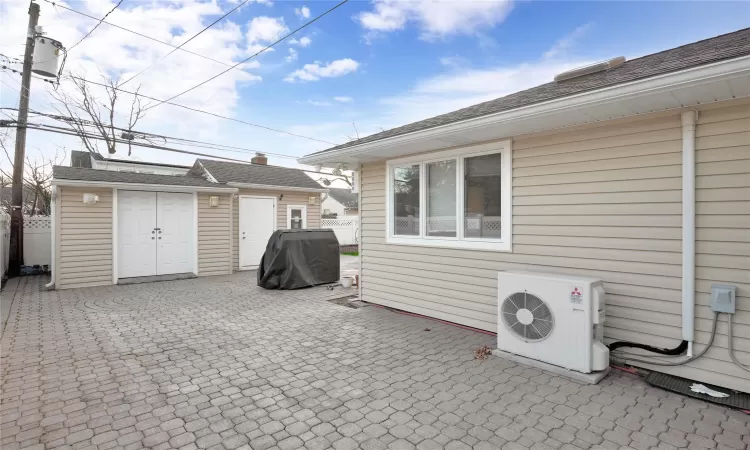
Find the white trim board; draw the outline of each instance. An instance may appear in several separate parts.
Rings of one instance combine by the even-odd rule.
[[[301,216],[302,220],[302,229],[307,229],[307,222],[308,224],[307,215],[308,211],[307,210],[307,205],[295,205],[287,204],[287,229],[291,229],[291,211],[294,209],[299,209],[303,211]]]
[[[308,192],[328,192],[328,189],[322,188],[319,189],[315,188],[293,187],[288,186],[266,185],[261,184],[228,182],[227,185],[232,187],[246,189],[268,190],[279,191],[285,191]]]
[[[194,191],[193,196],[193,235],[194,264],[193,271],[196,276],[199,276],[199,211],[198,212],[199,204],[198,193]]]
[[[74,187],[89,187],[112,188],[117,188],[125,190],[142,191],[179,192],[184,192],[186,193],[195,192],[237,193],[237,188],[198,186],[164,185],[152,184],[129,183],[113,182],[98,182],[78,180],[69,180],[57,179],[52,181],[50,185]]]
[[[112,284],[118,284],[119,279],[118,248],[118,235],[119,231],[118,226],[118,189],[113,187],[112,192],[113,197],[112,204]]]

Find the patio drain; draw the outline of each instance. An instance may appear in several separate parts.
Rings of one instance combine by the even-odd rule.
[[[337,305],[355,309],[363,308],[364,304],[358,300],[358,295],[347,295],[349,296],[340,297],[326,300],[329,302]]]

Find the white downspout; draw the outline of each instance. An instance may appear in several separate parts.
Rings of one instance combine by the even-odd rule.
[[[683,340],[688,341],[687,357],[693,357],[693,352],[695,309],[695,127],[697,116],[697,111],[686,111],[681,114],[682,130],[682,330]]]
[[[56,239],[55,241],[56,233],[56,210],[57,186],[52,185],[51,189],[50,208],[51,218],[50,220],[51,224],[51,264],[50,262],[51,270],[51,281],[44,286],[47,288],[53,288],[55,284],[55,271],[57,270],[56,263]]]

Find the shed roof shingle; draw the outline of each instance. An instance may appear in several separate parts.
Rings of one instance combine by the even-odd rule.
[[[514,109],[546,101],[565,97],[597,89],[616,85],[738,57],[750,55],[750,27],[735,32],[726,34],[634,59],[612,69],[558,82],[551,82],[493,100],[474,105],[452,112],[391,129],[311,154],[315,155],[419,131],[452,123]]]
[[[358,193],[352,193],[350,189],[329,188],[328,192],[329,196],[342,205],[347,208],[358,208]]]
[[[219,183],[241,183],[303,188],[319,190],[324,188],[301,170],[292,168],[265,165],[236,163],[203,159],[197,160]]]
[[[108,183],[122,183],[145,184],[198,187],[212,187],[216,188],[227,187],[220,184],[210,182],[199,177],[175,175],[167,175],[149,174],[130,172],[125,172],[63,166],[53,166],[53,179],[58,180],[67,180],[84,181]]]

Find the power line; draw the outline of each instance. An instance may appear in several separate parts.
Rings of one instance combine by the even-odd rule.
[[[215,155],[195,152],[150,144],[136,143],[120,139],[114,139],[114,143],[129,144],[133,146],[155,149],[185,154],[219,159],[242,163],[247,163],[247,161],[219,156]],[[41,124],[27,123],[25,128],[41,131],[78,137],[82,137],[82,135],[64,128]],[[87,134],[83,137],[96,140],[105,140],[102,136]],[[13,127],[10,121],[0,121],[0,128],[5,127]]]
[[[208,142],[188,139],[152,133],[113,126],[104,126],[107,128],[143,136],[143,139],[156,138],[186,143],[198,147],[222,151],[226,151],[249,154],[260,153],[271,156],[294,159],[299,159],[295,156],[268,152],[228,145]],[[63,122],[73,122],[83,126],[94,127],[98,127],[94,122],[72,117],[46,113],[30,110],[31,113]],[[7,107],[0,107],[1,110],[17,111],[17,108]],[[13,117],[4,112],[9,117]],[[125,141],[131,142],[129,139]]]
[[[157,63],[166,58],[203,33],[247,3],[250,0],[244,0],[235,7],[225,14],[206,27],[171,51],[167,54],[159,58],[150,65],[131,77],[127,80],[120,84],[121,87],[149,69],[157,64]]]
[[[314,23],[335,10],[347,3],[350,0],[344,0],[333,7],[279,39],[265,47],[259,51],[244,60],[237,63],[233,66],[206,80],[178,94],[173,96],[166,100],[145,109],[147,111],[168,102],[193,90],[223,75],[231,70],[273,47],[281,42]]]
[[[106,13],[90,31],[77,42],[68,49],[66,50],[70,51],[91,35],[104,21],[111,13],[119,7],[124,0],[120,0],[110,11]]]
[[[227,116],[222,115],[199,109],[180,104],[165,100],[161,100],[150,96],[110,86],[106,84],[89,80],[70,74],[69,75],[70,78],[75,79],[115,90],[147,99],[167,104],[188,110],[235,122],[270,131],[285,134],[290,136],[302,138],[330,145],[337,145],[335,143],[278,129],[245,121]]]
[[[101,22],[113,27],[139,36],[144,38],[173,48],[178,50],[178,46],[169,43],[126,28],[101,19]],[[51,0],[42,0],[56,7],[59,7],[82,16],[99,21],[100,19],[98,18],[57,3]],[[231,65],[229,64],[209,57],[180,47],[179,50],[228,67]]]

